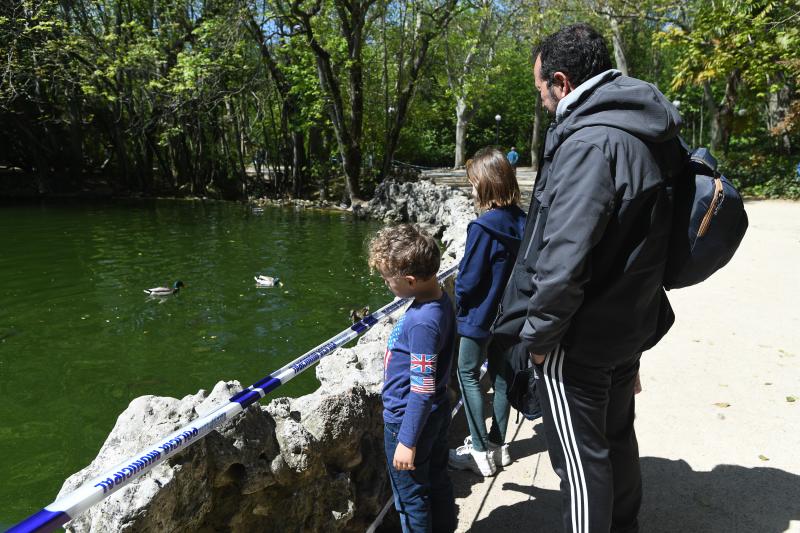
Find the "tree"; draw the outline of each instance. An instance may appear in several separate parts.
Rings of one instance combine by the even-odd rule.
[[[522,8],[522,4],[510,3],[506,5],[490,0],[479,0],[463,11],[454,22],[454,28],[446,33],[445,50],[445,63],[448,87],[455,102],[455,114],[456,118],[454,168],[463,167],[465,162],[465,148],[467,128],[477,109],[479,97],[491,81],[488,74],[494,64],[497,43],[502,34],[518,21],[518,15]]]
[[[409,4],[407,1],[400,2],[400,9],[412,12],[410,17],[404,12],[401,18],[400,31],[406,32],[406,21],[413,22],[409,45],[404,37],[401,41],[403,44],[399,50],[392,102],[385,110],[388,118],[381,175],[386,176],[391,166],[400,136],[401,130],[405,124],[411,102],[419,76],[426,61],[431,42],[447,28],[456,12],[457,0],[444,0],[440,2],[414,1]],[[388,96],[388,72],[385,78]],[[384,68],[385,70],[387,61],[384,53]],[[404,52],[407,46],[410,52]]]
[[[361,146],[364,115],[363,72],[362,54],[365,43],[365,28],[375,14],[374,6],[377,0],[334,0],[330,2],[317,0],[306,8],[302,0],[293,0],[287,4],[280,2],[276,4],[282,16],[292,24],[305,38],[316,59],[319,82],[328,100],[331,120],[335,131],[346,182],[346,190],[353,204],[361,199],[360,178],[362,162],[362,150]],[[344,84],[338,71],[335,67],[336,62],[342,62],[348,93],[343,92]],[[332,27],[329,34],[324,31]],[[344,100],[349,95],[349,102]]]
[[[676,20],[664,29],[662,45],[675,48],[678,60],[672,79],[671,89],[675,91],[686,85],[693,84],[702,86],[705,105],[711,117],[711,149],[723,152],[727,150],[731,137],[737,107],[745,89],[754,91],[763,97],[781,90],[781,85],[769,81],[786,79],[783,72],[787,61],[798,55],[798,30],[779,21],[794,17],[787,3],[769,0],[750,0],[743,2],[728,0],[715,0],[711,2],[694,2],[687,5],[683,21]],[[787,103],[779,106],[784,109],[788,107]]]

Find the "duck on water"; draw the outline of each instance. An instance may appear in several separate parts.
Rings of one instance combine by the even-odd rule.
[[[162,286],[148,289],[144,289],[144,293],[152,297],[170,296],[178,293],[181,288],[185,286],[182,281],[178,280],[173,285],[171,288]]]

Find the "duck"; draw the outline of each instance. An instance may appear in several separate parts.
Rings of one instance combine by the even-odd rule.
[[[282,287],[283,285],[279,278],[275,277],[268,276],[262,275],[258,275],[254,277],[257,287],[273,287],[278,286]]]
[[[172,288],[166,287],[156,287],[148,289],[144,289],[143,293],[153,296],[167,296],[177,294],[181,288],[185,286],[182,281],[179,280],[174,283]]]
[[[370,314],[370,310],[369,306],[365,306],[359,311],[355,309],[351,309],[349,316],[353,324],[357,323]]]

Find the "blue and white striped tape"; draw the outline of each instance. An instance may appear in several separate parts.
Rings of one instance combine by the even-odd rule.
[[[340,347],[356,338],[410,302],[410,298],[394,300],[332,338],[233,396],[228,403],[197,419],[86,483],[74,491],[62,497],[9,529],[5,533],[43,533],[53,531],[84,512],[94,505],[176,453],[201,439],[217,427],[241,413],[245,409]],[[440,272],[437,276],[440,282],[454,275],[457,270],[457,264]]]

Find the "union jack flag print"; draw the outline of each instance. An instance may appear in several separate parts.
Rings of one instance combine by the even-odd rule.
[[[420,354],[410,353],[410,370],[412,374],[423,374],[421,375],[435,374],[436,368],[437,354]]]

